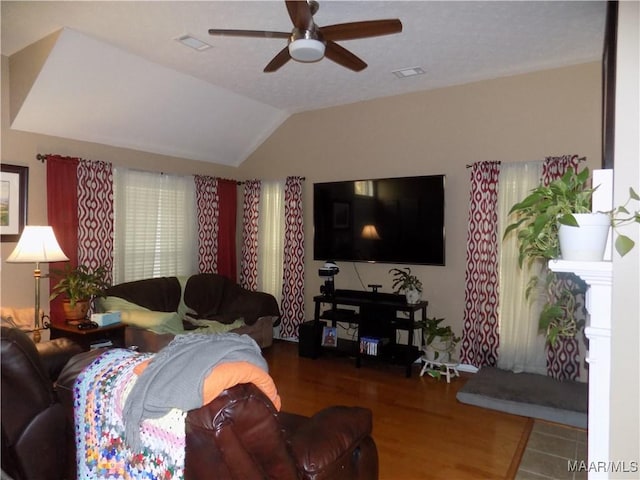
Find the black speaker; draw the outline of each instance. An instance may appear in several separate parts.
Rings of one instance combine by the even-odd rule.
[[[317,358],[321,352],[321,339],[323,328],[326,324],[325,322],[308,321],[299,325],[299,341],[298,348],[300,357]]]

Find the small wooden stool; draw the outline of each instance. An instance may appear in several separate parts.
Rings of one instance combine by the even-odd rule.
[[[424,364],[419,375],[422,376],[430,370],[438,372],[440,375],[444,375],[447,379],[447,383],[450,383],[451,377],[460,377],[459,373],[457,369],[458,363],[454,361],[446,362],[439,362],[427,359],[423,355],[422,360]]]

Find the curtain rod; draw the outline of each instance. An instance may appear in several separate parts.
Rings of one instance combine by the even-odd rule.
[[[297,177],[304,181],[306,181],[306,177],[302,176],[299,176],[301,177]],[[247,181],[238,181],[238,184],[243,184]]]
[[[577,159],[579,163],[580,162],[586,161],[586,157],[580,157]],[[473,164],[467,164],[465,168],[468,168],[466,169],[473,167]],[[526,163],[524,162],[516,162],[519,163]],[[515,161],[514,163],[516,163]]]
[[[45,163],[44,162],[50,154],[42,154],[38,153],[35,158],[43,163]],[[145,171],[147,170],[143,170],[131,169],[134,170],[150,173],[154,173],[156,172]],[[237,181],[237,184],[240,185],[244,183],[243,181]],[[303,180],[306,180],[306,177],[299,177]],[[164,174],[164,172],[160,172],[160,174]],[[221,178],[223,177],[219,177],[217,178]]]

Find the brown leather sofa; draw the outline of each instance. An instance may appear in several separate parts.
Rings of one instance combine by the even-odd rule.
[[[72,356],[82,351],[81,347],[66,338],[34,344],[28,336],[19,329],[2,326],[0,339],[1,391],[1,417],[2,433],[1,462],[3,472],[15,480],[59,480],[67,477],[64,473],[75,452],[68,447],[73,443],[73,425],[69,423],[54,384],[64,366]]]
[[[182,300],[189,311],[188,316],[204,320],[214,320],[228,325],[239,318],[243,318],[245,325],[230,331],[235,333],[250,335],[262,349],[271,346],[273,339],[273,327],[279,325],[280,313],[278,305],[274,297],[266,293],[247,290],[224,276],[215,274],[198,274],[187,277],[183,292],[179,277],[161,277],[128,282],[112,286],[104,293],[108,297],[117,297],[155,312],[178,312]],[[125,346],[137,346],[140,351],[156,352],[170,342],[174,335],[168,333],[160,334],[134,326],[127,326],[125,333]],[[97,303],[102,311],[105,301],[99,299]],[[183,322],[186,329],[193,328],[187,322]]]
[[[185,480],[235,479],[241,480],[262,479],[333,479],[378,479],[378,458],[376,445],[372,437],[372,419],[370,410],[359,407],[331,406],[310,417],[276,411],[270,400],[254,384],[240,384],[226,390],[207,405],[187,413],[186,424]],[[73,384],[78,375],[102,351],[96,350],[73,355],[57,377],[55,392],[34,346],[22,332],[6,332],[2,330],[2,468],[16,480],[59,480],[75,478],[75,444],[71,435],[73,422]],[[26,410],[20,401],[33,396],[44,397],[39,408]],[[26,417],[22,423],[38,426],[16,434],[16,416]],[[37,395],[13,386],[20,382],[42,392]],[[50,371],[55,377],[64,358],[60,354],[57,364]],[[5,442],[5,418],[8,435]],[[5,385],[5,366],[8,374]]]

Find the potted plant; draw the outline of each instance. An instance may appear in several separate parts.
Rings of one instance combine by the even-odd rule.
[[[524,199],[511,208],[509,215],[515,215],[517,220],[506,228],[503,239],[507,237],[512,231],[517,230],[517,235],[519,247],[519,263],[521,267],[526,257],[531,261],[536,258],[551,259],[558,258],[560,254],[560,245],[558,237],[558,230],[561,223],[573,224],[577,223],[573,214],[591,212],[591,202],[593,190],[586,185],[589,175],[588,168],[577,174],[573,169],[568,169],[564,176],[546,185],[541,184],[537,187]]]
[[[606,212],[591,212],[591,201],[595,189],[589,186],[589,169],[585,168],[579,172],[569,168],[563,176],[545,185],[540,184],[524,199],[513,206],[510,211],[510,215],[516,215],[516,220],[507,227],[503,238],[508,236],[512,231],[517,230],[519,246],[519,264],[522,265],[525,258],[532,260],[536,258],[549,259],[558,259],[561,253],[564,259],[579,260],[601,260],[609,229],[612,226],[616,234],[615,249],[622,257],[634,247],[634,242],[628,237],[619,233],[618,227],[633,222],[640,222],[640,212],[630,212],[627,207],[631,201],[640,199],[633,188],[629,188],[629,199],[624,204]],[[575,258],[568,251],[561,251],[560,229],[569,233],[579,233],[582,238],[591,241],[598,235],[600,245],[593,249],[598,252],[593,256],[586,252],[588,247],[579,247]],[[591,226],[600,225],[600,233],[595,233]]]
[[[587,167],[578,173],[571,168],[563,176],[545,185],[539,185],[523,200],[512,207],[510,213],[516,216],[516,220],[506,228],[503,239],[513,231],[517,231],[519,251],[519,263],[521,267],[525,259],[531,262],[537,259],[547,260],[560,258],[561,251],[564,259],[583,260],[587,258],[573,258],[561,247],[560,230],[584,234],[587,240],[592,240],[596,236],[600,235],[600,246],[596,248],[599,258],[588,256],[590,260],[601,260],[609,228],[613,228],[616,235],[615,246],[617,252],[624,257],[634,246],[634,242],[628,237],[619,233],[617,229],[621,226],[631,222],[640,222],[640,215],[638,211],[630,212],[628,208],[631,201],[636,201],[640,198],[631,187],[629,191],[629,198],[624,204],[606,212],[591,213],[591,201],[595,189],[589,186],[589,171]],[[571,274],[560,276],[544,267],[545,274],[541,278],[533,277],[527,289],[527,298],[534,289],[546,299],[539,320],[539,328],[546,333],[547,340],[553,348],[559,337],[573,338],[582,326],[582,321],[577,320],[575,296],[585,291],[584,283],[577,276]],[[595,216],[602,225],[602,233],[594,234],[592,229],[580,225],[584,220],[584,216]],[[579,247],[580,256],[586,251],[585,247]]]
[[[576,297],[586,291],[586,284],[582,279],[572,274],[565,274],[561,277],[556,273],[547,270],[543,294],[547,301],[543,307],[539,319],[539,330],[544,332],[548,343],[553,348],[559,338],[574,338],[584,325],[585,312],[583,306],[579,306]],[[530,285],[534,285],[538,282],[530,282]]]
[[[627,200],[624,204],[619,206],[608,212],[611,218],[611,224],[615,234],[616,234],[616,239],[614,243],[615,248],[621,256],[623,256],[635,247],[635,242],[627,236],[619,233],[618,228],[631,223],[640,223],[640,212],[636,206],[635,210],[629,210],[628,208],[630,201],[640,202],[640,197],[636,191],[630,187],[629,190],[629,196]]]
[[[60,279],[52,289],[50,297],[50,301],[64,294],[63,306],[67,320],[83,320],[86,316],[92,300],[96,297],[103,296],[105,291],[110,285],[107,280],[108,272],[104,266],[101,266],[92,271],[87,265],[79,265],[73,269],[69,264],[62,270],[52,270],[52,277]]]
[[[460,338],[456,336],[450,326],[443,326],[439,325],[444,321],[444,318],[437,318],[433,317],[422,321],[416,322],[422,329],[425,344],[424,348],[426,360],[442,363],[450,362],[452,354]]]
[[[392,288],[396,294],[405,294],[408,304],[417,304],[420,300],[423,289],[422,282],[414,275],[412,275],[410,267],[400,269],[395,267],[388,271],[393,274],[393,279]]]

